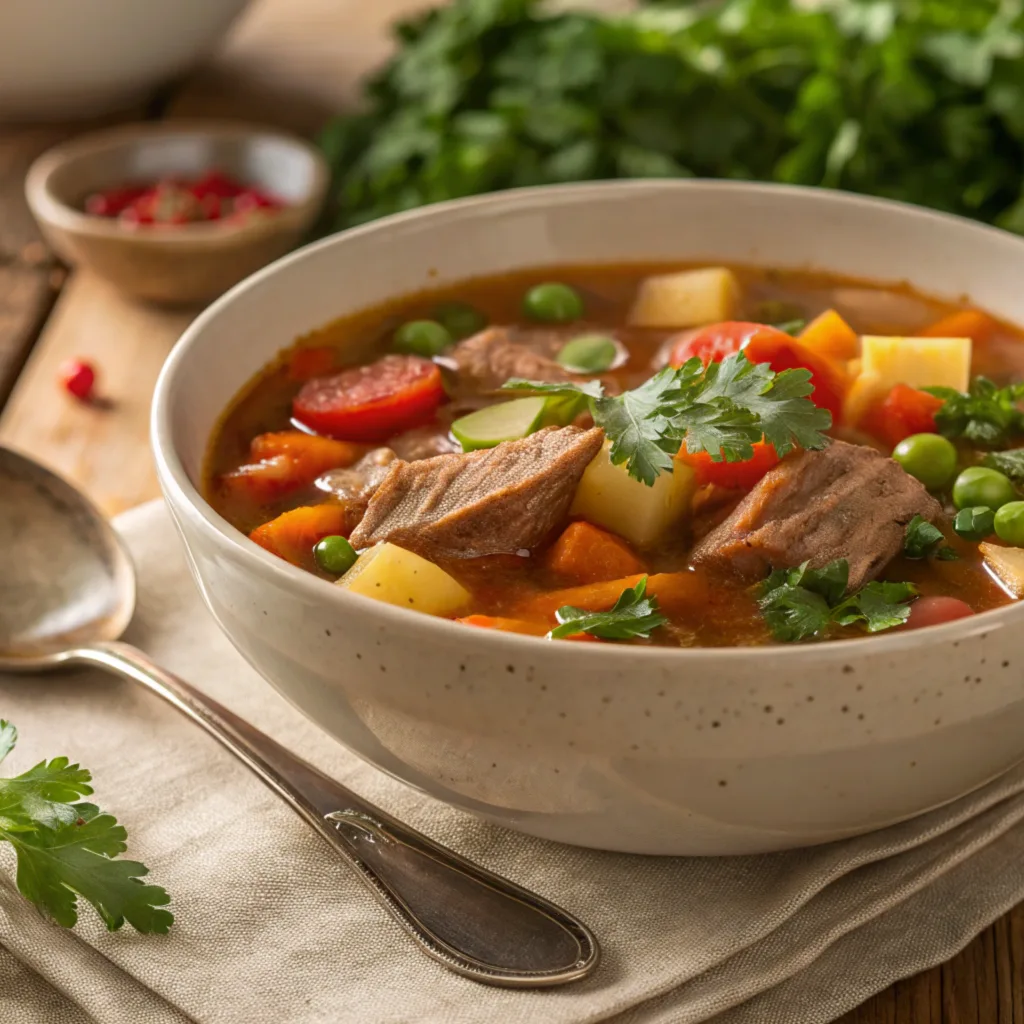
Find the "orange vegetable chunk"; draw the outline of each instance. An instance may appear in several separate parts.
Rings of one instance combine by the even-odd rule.
[[[521,605],[518,611],[523,618],[539,618],[554,623],[557,609],[569,605],[591,611],[603,611],[611,608],[625,589],[635,587],[644,574],[637,574],[623,578],[549,592],[532,597]],[[672,612],[677,610],[688,611],[700,610],[707,603],[708,589],[706,578],[700,572],[685,571],[656,574],[648,577],[646,593],[656,597],[662,610]]]
[[[829,358],[839,361],[843,361],[856,358],[859,352],[859,336],[835,310],[829,309],[822,313],[807,325],[797,338],[801,344]]]
[[[543,636],[549,631],[547,625],[541,622],[533,622],[521,619],[476,614],[457,619],[459,623],[480,628],[486,628],[526,635]],[[572,635],[562,639],[595,642],[601,642],[599,638],[583,633]]]
[[[312,551],[315,545],[327,535],[346,535],[351,532],[351,518],[348,508],[339,504],[324,504],[315,506],[306,506],[285,512],[274,519],[254,529],[250,534],[250,539],[268,551],[301,568],[313,568],[315,562]]]
[[[945,338],[970,338],[975,344],[984,344],[998,331],[998,324],[992,317],[978,310],[960,310],[947,315],[919,332],[919,336]]]
[[[615,535],[584,521],[570,523],[546,555],[546,562],[549,568],[580,583],[592,583],[614,579],[643,572],[645,567],[626,542]]]

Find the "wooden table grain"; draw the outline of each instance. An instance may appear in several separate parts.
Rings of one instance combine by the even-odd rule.
[[[153,386],[165,355],[197,310],[166,311],[134,304],[85,271],[65,272],[43,243],[22,199],[22,181],[26,167],[40,151],[84,127],[59,125],[0,130],[0,442],[28,452],[81,486],[111,515],[158,495],[148,444],[148,412]],[[155,97],[145,114],[151,117],[237,116],[312,134],[328,112],[352,102],[358,77],[388,52],[387,23],[421,4],[413,0],[262,0],[254,4],[211,63],[177,88]],[[949,962],[888,987],[842,1018],[840,1024],[1024,1024],[1024,903],[993,924]],[[73,356],[87,357],[98,365],[105,408],[84,407],[63,394],[54,379],[61,360]]]

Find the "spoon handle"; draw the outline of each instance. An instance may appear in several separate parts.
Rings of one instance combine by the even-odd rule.
[[[389,816],[294,755],[224,707],[151,661],[144,653],[126,643],[112,642],[76,649],[69,660],[94,664],[141,683],[197,723],[244,763],[338,851],[426,953],[459,974],[492,985],[521,988],[549,987],[584,978],[598,963],[599,948],[589,929],[566,911],[539,896],[467,860]]]

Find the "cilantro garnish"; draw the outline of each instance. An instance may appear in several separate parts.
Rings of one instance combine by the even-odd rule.
[[[793,569],[775,570],[760,587],[759,608],[774,638],[782,642],[795,642],[822,636],[832,625],[862,624],[868,632],[874,633],[903,624],[909,616],[909,604],[919,593],[911,583],[870,582],[854,594],[844,597],[850,568],[846,559],[836,559],[820,569],[810,569],[808,561]]]
[[[630,475],[650,486],[662,472],[672,472],[672,459],[684,443],[689,454],[707,452],[713,461],[742,462],[753,457],[753,445],[764,438],[782,457],[797,446],[817,450],[829,444],[823,432],[831,426],[831,413],[814,405],[807,397],[813,392],[809,371],[799,368],[776,373],[766,364],[752,364],[741,351],[705,367],[698,358],[690,359],[681,367],[664,369],[637,388],[618,396],[605,396],[600,382],[550,383],[514,379],[505,383],[504,389],[546,394],[586,394],[595,424],[603,428],[611,444],[611,459],[614,464],[625,464]]]
[[[961,509],[955,516],[953,522],[953,528],[957,535],[968,541],[980,541],[991,535],[994,531],[995,512],[987,506],[977,506]]]
[[[1005,451],[990,452],[983,457],[981,465],[998,470],[1015,482],[1024,483],[1024,447]]]
[[[912,559],[921,559],[932,557],[942,561],[955,560],[959,557],[954,550],[944,543],[945,539],[943,532],[919,515],[915,515],[906,527],[903,549],[905,556]]]
[[[929,387],[922,389],[943,400],[944,404],[936,411],[935,420],[940,433],[949,438],[962,437],[979,445],[994,446],[1004,443],[1009,437],[1024,433],[1024,415],[1018,405],[1024,397],[1024,383],[999,388],[987,378],[978,376],[971,381],[968,392],[942,387]]]
[[[547,634],[549,639],[557,639],[583,632],[603,639],[621,640],[639,637],[645,639],[649,638],[651,631],[667,623],[668,619],[659,612],[657,597],[646,595],[647,576],[643,576],[634,587],[625,589],[611,609],[603,612],[593,612],[567,605],[557,609],[556,618],[560,624]]]
[[[119,929],[126,920],[142,933],[166,933],[174,920],[171,913],[161,908],[171,900],[163,888],[138,881],[148,870],[141,862],[114,859],[126,850],[127,833],[112,816],[79,799],[92,793],[90,773],[62,757],[42,762],[15,778],[0,778],[0,841],[10,842],[17,856],[16,882],[21,893],[58,924],[70,928],[76,925],[78,896],[92,904],[111,931]],[[13,725],[0,719],[0,762],[14,748],[18,734]]]

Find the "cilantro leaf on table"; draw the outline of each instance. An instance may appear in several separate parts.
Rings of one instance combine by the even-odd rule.
[[[813,391],[808,371],[796,368],[776,373],[766,364],[752,364],[741,351],[705,367],[698,358],[690,359],[682,367],[664,369],[638,387],[617,396],[606,396],[600,383],[551,383],[512,379],[502,389],[550,395],[587,395],[595,424],[603,428],[611,446],[612,463],[625,465],[630,475],[651,487],[659,474],[672,471],[674,457],[684,444],[689,454],[707,452],[713,461],[739,462],[752,458],[755,444],[764,438],[782,457],[798,445],[810,449],[823,449],[830,441],[823,432],[832,424],[829,412],[814,405],[807,396]]]
[[[982,460],[982,465],[999,471],[1017,483],[1024,483],[1024,447],[1002,451],[988,452]]]
[[[971,380],[967,393],[944,387],[927,387],[923,390],[943,400],[943,404],[934,415],[940,434],[950,438],[964,438],[982,446],[994,446],[1004,443],[1012,436],[1024,434],[1024,414],[1019,406],[1024,396],[1024,383],[1000,388],[986,377],[978,376]]]
[[[78,798],[92,793],[90,774],[64,757],[41,762],[18,777],[0,779],[0,840],[13,846],[17,860],[16,881],[19,891],[58,924],[73,928],[78,918],[77,904],[79,896],[92,904],[111,931],[129,921],[140,933],[167,933],[174,917],[162,908],[171,900],[163,888],[138,881],[148,870],[140,863],[116,858],[126,850],[127,831],[112,817]],[[18,733],[10,723],[0,720],[0,762],[14,747]]]
[[[795,642],[820,637],[833,625],[862,624],[868,632],[876,632],[903,624],[909,616],[910,603],[919,593],[911,583],[871,582],[853,594],[844,597],[848,582],[849,568],[846,559],[837,559],[818,569],[811,569],[806,561],[796,568],[776,570],[760,585],[758,605],[774,638],[782,642]]]
[[[911,559],[923,559],[931,556],[941,561],[957,560],[958,556],[952,548],[945,544],[945,537],[942,531],[919,515],[915,515],[908,524],[905,532],[903,548],[904,555]]]
[[[651,631],[667,623],[668,619],[659,612],[657,597],[646,595],[647,577],[643,576],[634,587],[625,589],[611,609],[603,612],[595,612],[570,606],[563,606],[557,610],[556,617],[560,625],[551,630],[547,635],[549,639],[558,639],[577,634],[584,633],[604,639],[619,640],[638,638],[649,639]]]

